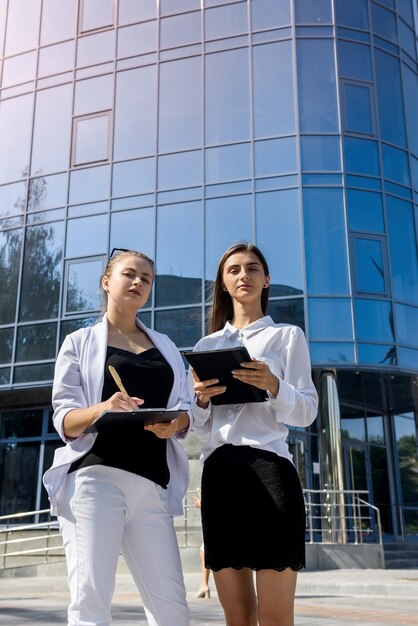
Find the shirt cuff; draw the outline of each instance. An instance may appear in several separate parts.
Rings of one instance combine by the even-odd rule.
[[[277,417],[281,417],[289,414],[290,411],[294,408],[296,399],[296,393],[294,387],[285,381],[279,378],[279,392],[275,398],[270,392],[267,392],[269,399],[273,405],[274,408],[277,413]]]

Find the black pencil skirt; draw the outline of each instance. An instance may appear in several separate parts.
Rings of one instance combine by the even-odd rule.
[[[296,571],[305,567],[305,506],[299,478],[294,466],[290,461],[271,452],[247,446],[235,446],[227,444],[215,450],[205,461],[202,475],[201,508],[206,567],[215,571],[225,568],[250,568],[254,570],[270,569],[281,571],[289,567]]]

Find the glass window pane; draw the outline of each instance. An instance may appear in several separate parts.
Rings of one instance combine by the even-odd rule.
[[[163,15],[196,9],[199,9],[201,5],[201,0],[160,0],[160,5],[161,15]]]
[[[26,183],[22,181],[23,182],[0,186],[0,216],[5,217],[25,212],[26,206]]]
[[[195,151],[191,152],[187,152],[171,155],[162,156],[158,157],[158,187],[160,190],[167,189],[172,189],[202,184],[202,167],[201,163],[202,155],[201,151]]]
[[[417,59],[417,53],[415,39],[415,35],[414,30],[405,25],[403,21],[399,20],[399,38],[401,46],[412,58]]]
[[[338,124],[335,69],[334,60],[333,42],[326,40],[301,39],[297,41],[300,128],[301,132],[321,133],[326,132],[338,132]]]
[[[310,355],[313,364],[339,364],[354,363],[355,359],[354,352],[354,345],[351,343],[339,343],[335,342],[325,343],[310,342]]]
[[[205,228],[206,239],[205,246],[205,257],[206,278],[213,279],[215,276],[219,260],[227,248],[237,242],[243,240],[250,241],[254,240],[252,222],[252,207],[251,196],[247,195],[241,196],[234,196],[217,199],[207,200],[205,216],[206,223]]]
[[[109,194],[109,176],[110,172],[108,165],[77,170],[70,173],[70,181],[69,204],[79,204],[108,198]]]
[[[2,88],[33,80],[35,79],[36,75],[37,53],[34,51],[4,60],[3,63]]]
[[[5,364],[10,362],[12,358],[13,341],[14,333],[14,328],[4,328],[0,330],[0,363]]]
[[[351,84],[345,84],[344,87],[346,122],[346,127],[348,131],[356,132],[360,133],[373,134],[373,122],[371,104],[371,95],[369,87],[365,87]]]
[[[38,77],[43,77],[68,71],[72,70],[74,63],[74,53],[75,43],[74,40],[46,47],[39,50],[38,72]]]
[[[345,0],[335,0],[335,4],[336,18],[338,25],[348,26],[354,28],[365,29],[369,29],[368,18],[368,0],[350,0],[350,3]]]
[[[4,444],[0,445],[0,482],[2,486],[0,493],[0,515],[14,514],[17,511],[29,511],[34,510],[36,502],[36,493],[39,470],[39,457],[40,449],[39,442],[23,442],[12,445],[8,445]]]
[[[49,363],[45,364],[33,365],[18,366],[14,368],[13,382],[18,384],[35,382],[52,381],[54,374],[54,363]]]
[[[109,157],[109,133],[110,117],[108,114],[92,116],[86,118],[74,119],[74,137],[73,160],[73,165],[78,165],[107,160]]]
[[[166,18],[162,18],[160,22],[160,48],[167,48],[195,43],[201,41],[201,16],[200,12],[193,12]]]
[[[252,28],[254,30],[269,28],[274,28],[291,24],[291,15],[290,0],[251,0],[251,6]]]
[[[119,163],[115,163],[113,167],[113,180],[112,193],[113,197],[134,195],[152,192],[155,188],[155,157]]]
[[[372,444],[383,445],[385,444],[385,439],[383,422],[383,418],[380,416],[375,416],[373,417],[367,417],[366,421],[367,429],[367,436],[368,442]]]
[[[64,339],[67,335],[79,329],[80,328],[84,328],[93,325],[97,321],[97,317],[82,317],[84,318],[66,320],[61,322],[61,328],[59,344],[61,346]],[[51,431],[54,432],[55,428]]]
[[[45,45],[54,42],[73,38],[76,31],[77,11],[77,4],[72,0],[61,0],[58,2],[55,0],[43,0],[41,32],[41,45]]]
[[[69,159],[71,131],[72,101],[72,85],[65,85],[38,92],[36,101],[31,171],[32,175],[49,173],[68,169]]]
[[[394,342],[394,337],[392,307],[390,302],[375,300],[370,300],[357,298],[355,301],[355,317],[358,341],[371,341]]]
[[[412,7],[411,0],[396,0],[397,8],[397,9],[399,13],[407,23],[413,25],[413,11]]]
[[[405,146],[406,142],[402,89],[399,60],[394,57],[379,50],[375,49],[376,84],[377,90],[377,99],[381,138],[396,145]]]
[[[394,418],[395,431],[400,472],[400,478],[402,493],[402,499],[404,504],[410,504],[416,506],[418,499],[418,485],[417,481],[418,465],[417,431],[413,415],[395,415]]]
[[[418,108],[418,86],[417,75],[406,66],[406,64],[402,64],[404,92],[405,93],[404,102],[407,128],[408,130],[408,144],[411,151],[418,155],[418,127],[416,115]]]
[[[351,230],[358,231],[384,232],[382,197],[380,193],[347,189],[347,202],[349,225]]]
[[[296,189],[262,193],[256,194],[256,221],[257,243],[267,258],[269,265],[271,279],[270,290],[270,297],[293,295],[303,293],[304,283],[302,271],[301,231],[298,192]]]
[[[78,38],[77,47],[77,66],[80,67],[114,61],[115,53],[115,31],[113,29],[109,31]]]
[[[29,192],[28,206],[27,208],[28,212],[52,209],[58,207],[65,206],[67,201],[68,183],[68,176],[66,173],[43,177],[34,178],[30,181]]]
[[[355,237],[354,242],[356,266],[357,291],[361,293],[374,293],[387,294],[387,289],[385,282],[385,270],[383,261],[382,242],[377,240]]]
[[[217,148],[210,148],[205,151],[205,183],[214,183],[243,178],[250,178],[251,174],[251,161],[250,144],[238,144]]]
[[[197,57],[164,63],[160,64],[159,125],[158,139],[160,151],[172,151],[196,147],[200,147],[202,143],[202,66],[200,57]]]
[[[295,125],[293,72],[292,45],[290,41],[253,46],[254,133],[256,137],[291,133],[295,131]]]
[[[105,110],[112,109],[113,105],[113,97],[114,93],[113,86],[113,75],[106,75],[93,78],[77,81],[75,88],[74,115],[78,116]]]
[[[341,171],[340,146],[339,137],[319,136],[305,136],[301,138],[301,153],[302,167],[303,171]]]
[[[114,213],[112,213],[111,220],[110,250],[114,247],[121,247],[136,250],[142,252],[151,258],[155,258],[154,242],[155,222],[155,213],[154,208],[144,208]]]
[[[108,215],[99,215],[88,217],[69,220],[67,225],[66,252],[66,257],[82,257],[95,254],[105,253],[107,249],[107,233]]]
[[[157,331],[168,335],[178,348],[192,348],[202,335],[202,330],[201,309],[197,307],[184,309],[155,311],[155,327]]]
[[[156,75],[156,68],[152,66],[121,72],[117,75],[115,117],[114,159],[118,160],[151,154],[155,153],[156,129],[157,92]]]
[[[23,229],[16,229],[14,230],[8,230],[0,234],[0,280],[1,288],[0,309],[0,324],[5,324],[14,322],[16,305],[22,241]]]
[[[387,209],[389,244],[392,273],[392,284],[393,294],[396,299],[417,303],[418,301],[418,265],[417,246],[415,237],[411,236],[415,229],[412,205],[410,203],[388,196],[387,197]]]
[[[119,58],[144,54],[155,51],[157,48],[157,38],[158,34],[157,27],[157,21],[149,21],[141,24],[120,28],[118,34],[118,49],[117,54]]]
[[[156,280],[156,306],[182,305],[183,304],[200,302],[202,298],[203,256],[202,227],[203,214],[201,201],[157,207],[157,248],[156,265],[158,269],[158,274]],[[173,233],[176,233],[176,246],[172,247]],[[179,229],[178,224],[187,224],[187,228]],[[190,232],[195,234],[190,238]]]
[[[346,41],[338,41],[339,63],[339,71],[341,76],[355,79],[372,81],[372,63],[370,46]]]
[[[395,315],[397,334],[397,339],[399,343],[408,344],[418,348],[418,308],[399,304],[395,304]],[[416,365],[418,369],[418,360]]]
[[[384,366],[385,365],[389,366],[397,364],[396,349],[394,345],[378,344],[367,344],[359,343],[358,348],[359,362],[369,364]]]
[[[399,347],[398,350],[399,364],[400,366],[414,370],[417,370],[418,356],[418,350],[411,349],[402,347]]]
[[[5,57],[38,47],[38,42],[39,24],[40,18],[41,0],[17,0],[19,1],[9,2],[7,21]]]
[[[56,350],[55,351],[57,328],[57,323],[31,325],[18,327],[17,331],[16,354],[16,362],[41,360],[54,358]]]
[[[297,325],[298,326],[305,330],[304,308],[304,303],[302,298],[290,298],[286,299],[274,300],[269,302],[268,313],[271,316],[275,323],[281,323]]]
[[[22,96],[2,101],[0,109],[0,183],[13,181],[23,178],[27,175],[29,156],[33,110],[33,94]]]
[[[288,137],[280,139],[275,139],[255,142],[254,146],[255,154],[255,176],[265,176],[277,174],[293,173],[297,171],[296,146],[296,141],[294,137]]]
[[[349,439],[361,441],[366,441],[366,435],[365,422],[364,418],[341,418],[341,435],[343,439]]]
[[[24,260],[20,308],[20,321],[47,319],[58,315],[58,308],[61,278],[61,263],[64,233],[64,225],[61,221],[56,223],[28,227],[26,231]]]
[[[372,2],[371,5],[372,27],[375,34],[386,38],[395,43],[397,43],[397,38],[396,19],[395,14]]]
[[[157,0],[142,0],[139,2],[136,0],[119,0],[119,24],[124,24],[142,21],[152,19],[157,17]]]
[[[243,2],[235,4],[222,6],[205,10],[205,39],[211,39],[223,37],[228,37],[247,32],[248,28],[247,19],[247,9],[246,2]]]
[[[104,264],[102,259],[96,259],[94,260],[68,263],[66,270],[66,297],[65,312],[70,313],[94,310],[100,309],[100,290],[99,286],[100,278],[103,272]]]
[[[11,368],[0,368],[0,385],[9,385],[11,380]]]
[[[250,132],[249,103],[248,49],[240,49],[213,54],[206,55],[205,81],[206,85],[205,96],[205,113],[206,117],[205,134],[205,140],[207,144],[215,144],[232,141],[249,140]]]
[[[377,143],[373,141],[353,138],[344,137],[344,151],[346,171],[378,176],[380,172],[379,163],[378,150]]]
[[[335,299],[325,298],[317,299],[309,298],[309,318],[310,338],[317,340],[353,340],[353,330],[351,304],[350,299]]]
[[[113,25],[114,18],[113,15],[114,10],[113,7],[113,0],[82,0],[81,25],[81,32],[97,29]]]
[[[295,16],[297,24],[313,24],[317,25],[325,23],[332,23],[332,17],[331,0],[315,0],[315,3],[310,0],[295,0]]]
[[[349,292],[348,279],[344,214],[341,190],[327,189],[305,189],[303,195],[305,227],[305,236],[307,279],[309,293],[324,294],[344,294]]]
[[[395,181],[405,185],[410,185],[408,154],[405,152],[396,148],[382,144],[382,156],[384,176],[387,179]]]
[[[11,411],[2,411],[0,414],[0,439],[13,439],[23,437],[40,437],[42,432],[43,411],[39,409],[29,409],[31,410]]]

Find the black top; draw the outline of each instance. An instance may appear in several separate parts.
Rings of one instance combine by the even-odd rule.
[[[101,429],[92,448],[80,459],[71,465],[69,473],[83,467],[99,464],[115,467],[143,476],[166,488],[170,477],[166,454],[166,440],[158,438],[154,433],[144,430],[143,424],[139,422],[118,427],[117,423],[108,424]],[[108,346],[106,359],[102,401],[113,395],[118,389],[108,369],[109,364],[115,367],[129,395],[144,399],[143,408],[161,408],[166,407],[174,379],[172,368],[157,348],[151,348],[137,355],[125,350]]]

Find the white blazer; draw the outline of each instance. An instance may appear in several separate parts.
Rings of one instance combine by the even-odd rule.
[[[57,506],[70,465],[83,456],[93,446],[97,433],[84,435],[74,439],[67,438],[64,434],[64,417],[71,409],[82,408],[101,402],[108,337],[108,325],[106,315],[96,325],[78,330],[66,336],[56,361],[52,398],[54,426],[66,445],[56,449],[52,466],[45,472],[43,480],[51,505],[51,515],[57,515]],[[149,329],[137,319],[137,326],[144,331],[166,359],[174,371],[174,381],[166,408],[179,408],[189,411],[190,401],[187,388],[185,368],[181,355],[172,341],[165,335]],[[181,444],[174,436],[167,440],[167,460],[170,472],[170,480],[168,486],[168,496],[171,515],[183,515],[182,501],[187,489],[189,480],[189,468],[187,456]]]

